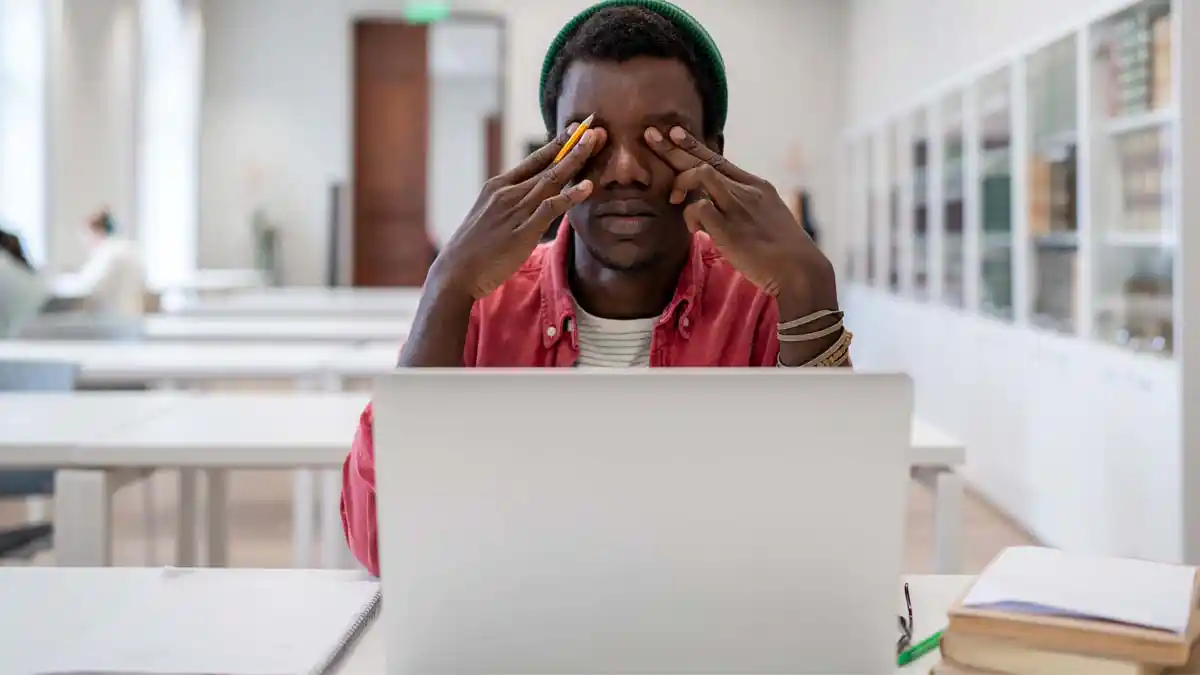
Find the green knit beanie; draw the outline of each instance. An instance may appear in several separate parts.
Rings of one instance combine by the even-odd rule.
[[[559,54],[576,31],[589,19],[599,11],[614,7],[639,7],[657,14],[670,22],[694,46],[698,58],[708,61],[716,77],[717,92],[715,129],[723,131],[728,112],[728,86],[723,58],[715,42],[705,28],[693,17],[682,9],[667,0],[603,0],[574,16],[559,32],[550,45],[544,59],[539,85],[539,100],[545,89],[550,72]],[[547,129],[554,129],[556,122],[549,107],[542,104],[542,113]]]

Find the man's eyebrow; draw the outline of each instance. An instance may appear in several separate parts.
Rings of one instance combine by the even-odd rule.
[[[647,115],[644,120],[649,123],[656,124],[688,126],[694,124],[694,120],[687,116],[674,111],[666,112]]]

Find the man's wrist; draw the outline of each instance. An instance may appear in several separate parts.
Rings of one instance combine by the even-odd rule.
[[[780,324],[808,317],[823,310],[835,311],[839,309],[836,287],[831,269],[828,275],[820,274],[803,279],[790,280],[781,285],[776,300]],[[779,340],[779,364],[787,367],[796,367],[807,363],[823,354],[840,339],[842,331],[834,330],[826,336],[798,342]],[[803,327],[799,327],[793,332],[805,334],[819,333],[832,328],[842,321],[841,313],[834,313],[805,323]]]
[[[471,306],[474,301],[474,296],[470,287],[465,281],[463,275],[458,273],[453,265],[439,260],[431,266],[427,275],[424,292],[440,302]]]
[[[799,279],[782,284],[776,299],[781,323],[801,318],[822,310],[839,310],[838,295],[832,273],[826,279]],[[818,328],[815,322],[811,328]]]

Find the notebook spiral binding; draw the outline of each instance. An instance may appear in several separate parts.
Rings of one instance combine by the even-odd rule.
[[[356,619],[326,660],[318,665],[309,675],[331,675],[335,673],[361,636],[378,615],[382,604],[382,593],[376,592],[361,614]]]

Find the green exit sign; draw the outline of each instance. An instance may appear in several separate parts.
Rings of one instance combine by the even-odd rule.
[[[416,24],[431,24],[445,19],[451,14],[448,2],[426,1],[409,3],[404,12],[405,21]]]

